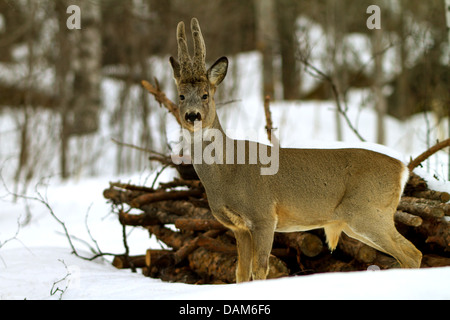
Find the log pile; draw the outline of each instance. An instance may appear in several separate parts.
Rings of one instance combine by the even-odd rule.
[[[140,256],[116,256],[112,264],[118,268],[141,268],[144,275],[172,282],[197,283],[234,283],[237,255],[235,240],[232,232],[228,230],[212,216],[202,184],[199,180],[186,180],[182,178],[176,178],[171,182],[163,183],[156,189],[117,182],[111,183],[109,188],[104,191],[104,197],[110,201],[117,212],[119,222],[124,226],[141,227],[147,229],[149,233],[165,244],[166,249],[149,249]],[[372,266],[382,269],[399,267],[393,258],[343,234],[336,250],[331,254],[327,248],[323,231],[315,230],[310,232],[276,233],[270,263],[269,278],[324,272],[366,270]],[[422,267],[445,266],[450,265],[450,224],[444,216],[450,216],[450,194],[429,190],[425,181],[416,175],[412,174],[399,204],[395,219],[398,230],[421,250],[424,255]],[[140,213],[129,213],[130,209],[138,209]],[[187,165],[181,171],[190,170]]]
[[[144,275],[166,281],[196,284],[225,283],[234,283],[237,258],[236,243],[233,233],[222,225],[212,216],[204,189],[191,165],[174,165],[169,157],[155,152],[149,159],[176,168],[180,177],[166,183],[161,183],[156,189],[117,182],[111,183],[108,189],[104,190],[104,197],[110,201],[121,225],[144,228],[166,246],[164,249],[149,249],[140,256],[119,255],[114,258],[113,265],[119,268],[141,269]],[[308,232],[284,233],[276,233],[270,261],[269,278],[281,277],[326,272],[387,269],[399,266],[395,259],[343,234],[335,251],[331,253],[327,247],[323,230],[319,229]],[[397,229],[423,253],[422,267],[450,266],[450,194],[429,189],[426,182],[412,172],[394,217]],[[144,86],[160,104],[165,106],[179,122],[177,108],[158,88],[143,80]],[[450,138],[429,149],[409,164],[410,172],[431,154],[450,145]],[[265,105],[266,117],[270,119],[267,98]],[[268,121],[268,129],[272,126]]]

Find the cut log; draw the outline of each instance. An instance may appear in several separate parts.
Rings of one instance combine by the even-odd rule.
[[[112,264],[115,267],[119,269],[132,268],[141,268],[146,266],[146,256],[142,255],[138,256],[132,256],[118,255],[114,257]]]
[[[226,227],[216,220],[214,219],[206,219],[184,218],[180,218],[175,221],[175,225],[178,229],[196,231],[220,230],[228,230]]]
[[[191,269],[200,275],[206,278],[210,278],[213,280],[220,280],[226,283],[234,283],[236,278],[235,279],[237,256],[233,254],[228,254],[221,252],[213,252],[203,248],[199,248],[188,256],[189,261],[189,265]],[[269,259],[269,270],[268,279],[277,278],[289,275],[289,271],[285,263],[279,259],[271,255]]]
[[[428,186],[426,182],[423,178],[412,172],[411,171],[409,179],[405,187],[404,194],[410,195],[411,193],[421,191],[429,190]]]
[[[419,217],[399,210],[394,214],[394,221],[399,222],[408,226],[417,227],[421,225],[423,220]]]
[[[368,264],[372,264],[375,260],[377,256],[376,250],[359,241],[349,237],[343,233],[339,240],[338,245],[338,249],[342,250],[346,254],[356,259],[357,261]]]
[[[400,267],[400,266],[396,259],[390,256],[385,254],[378,251],[376,251],[376,256],[375,260],[371,263],[371,265],[379,267],[381,269],[401,268]]]
[[[192,240],[193,236],[189,234],[184,234],[177,232],[171,230],[163,226],[157,225],[146,226],[150,233],[154,235],[159,240],[163,242],[170,247],[176,250],[180,249],[188,241]]]
[[[179,264],[181,262],[190,254],[199,247],[198,242],[200,238],[200,236],[199,236],[187,242],[179,249],[175,252],[171,253],[170,254],[159,259],[159,260],[164,259],[166,265],[174,266]],[[214,230],[210,230],[203,235],[203,237],[210,237],[212,238],[216,236],[222,232],[223,231]]]
[[[122,211],[119,212],[119,220],[122,225],[131,226],[140,226],[145,227],[150,225],[165,224],[174,224],[179,217],[157,208],[151,208],[142,214],[130,214],[126,212]]]
[[[185,218],[189,218],[193,217],[197,218],[210,219],[213,217],[209,208],[202,208],[196,207],[192,202],[194,201],[178,200],[173,200],[171,201],[163,201],[152,203],[142,207],[143,210],[147,210],[147,208],[158,208],[183,217]]]
[[[165,189],[173,188],[178,187],[188,187],[194,189],[203,189],[203,186],[200,180],[187,180],[175,178],[173,181],[166,183],[160,183],[160,188]]]
[[[172,191],[168,192],[160,191],[154,193],[150,193],[144,194],[136,198],[131,201],[130,205],[135,208],[139,208],[144,205],[154,202],[168,200],[177,200],[188,199],[191,197],[200,197],[203,195],[203,191],[196,189],[184,191]]]
[[[156,191],[152,188],[150,188],[143,186],[139,186],[131,184],[124,183],[118,182],[112,183],[114,182],[110,182],[110,187],[111,187],[128,190],[131,191],[137,191],[140,193],[149,193],[154,192]]]
[[[211,238],[204,235],[200,235],[197,244],[201,247],[203,247],[211,251],[227,253],[228,254],[233,254],[237,255],[237,249],[236,245],[226,243],[218,239]],[[288,248],[272,248],[271,254],[279,258],[291,256],[291,250]]]
[[[431,255],[424,255],[422,261],[421,267],[423,268],[432,267],[441,267],[450,266],[450,258],[446,257],[442,257],[437,255],[429,254]]]
[[[398,206],[398,210],[405,211],[412,214],[419,216],[423,218],[438,218],[443,217],[445,213],[444,210],[436,201],[419,198],[409,197],[402,197]]]
[[[105,199],[111,200],[112,203],[116,205],[121,204],[130,204],[131,200],[138,196],[142,195],[143,193],[139,191],[120,190],[113,187],[109,187],[111,188],[103,190],[103,195]]]
[[[425,219],[420,227],[416,228],[419,233],[426,237],[426,243],[433,243],[438,245],[446,251],[450,251],[450,222],[446,221],[444,217],[440,219]]]
[[[144,276],[161,279],[162,281],[171,282],[178,282],[188,284],[195,284],[206,283],[201,281],[201,278],[187,266],[183,266],[179,267],[170,267],[160,270],[154,267],[146,267],[142,268],[142,272]]]
[[[237,250],[235,245],[232,245],[219,240],[208,237],[204,235],[200,235],[197,244],[201,247],[208,249],[209,251],[226,253],[228,254],[232,254],[236,255],[237,254]]]
[[[145,256],[145,266],[147,267],[151,267],[157,260],[163,256],[164,256],[169,254],[173,252],[170,250],[162,250],[148,249]]]
[[[313,234],[305,232],[296,232],[292,233],[275,233],[275,241],[280,243],[284,245],[298,250],[303,254],[309,257],[314,257],[321,253],[323,249],[323,244],[321,239],[317,236]]]
[[[449,201],[450,199],[450,194],[446,192],[442,192],[431,190],[425,190],[421,191],[415,191],[411,192],[411,196],[418,198],[424,198],[432,200],[436,200],[441,202],[444,203]]]

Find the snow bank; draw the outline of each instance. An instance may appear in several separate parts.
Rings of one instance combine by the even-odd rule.
[[[201,300],[220,299],[230,300],[289,299],[450,299],[450,267],[414,270],[392,270],[318,274],[234,285],[191,285],[175,283],[167,283],[125,270],[117,270],[106,260],[85,261],[72,254],[62,229],[44,206],[33,201],[24,202],[20,199],[15,204],[10,197],[0,197],[1,206],[0,223],[0,299],[187,299]],[[81,256],[88,257],[92,256],[85,244],[77,239],[93,244],[87,232],[87,227],[103,252],[123,253],[122,231],[115,215],[110,213],[110,206],[101,196],[102,190],[108,186],[109,178],[97,178],[67,183],[54,182],[38,190],[47,198],[54,212],[66,225],[70,234],[74,237],[74,243]],[[143,254],[147,248],[160,248],[160,244],[149,237],[146,231],[140,228],[127,228],[129,246],[133,255]],[[18,222],[23,222],[26,205],[32,213],[30,221],[18,229]],[[126,180],[132,183],[142,183],[144,177],[137,175]],[[166,171],[160,181],[166,181],[173,173]],[[16,238],[1,246],[6,239]],[[5,191],[0,189],[0,194],[4,195]],[[154,180],[150,176],[148,184]]]
[[[293,277],[274,280],[258,281],[236,285],[191,285],[176,283],[167,283],[123,270],[117,270],[108,263],[100,261],[85,261],[71,254],[69,249],[46,247],[34,247],[36,248],[2,250],[0,268],[0,299],[156,299],[209,300],[249,300],[346,299],[450,299],[450,267],[414,270],[398,270],[332,273]],[[87,256],[88,252],[82,252]]]

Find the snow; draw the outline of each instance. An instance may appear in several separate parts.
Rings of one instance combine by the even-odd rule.
[[[62,227],[43,204],[35,200],[19,198],[14,200],[5,186],[13,186],[8,179],[3,186],[0,182],[0,299],[249,299],[450,299],[450,267],[433,269],[368,271],[307,275],[274,280],[260,281],[236,285],[192,285],[176,283],[167,283],[125,270],[118,270],[111,266],[109,258],[99,258],[93,261],[84,260],[72,254]],[[31,197],[44,197],[57,217],[64,222],[79,254],[85,257],[93,256],[89,247],[95,247],[94,238],[102,252],[121,254],[125,251],[122,241],[122,229],[115,214],[111,212],[111,207],[102,196],[102,191],[109,186],[109,182],[120,180],[132,183],[151,185],[156,174],[146,171],[120,177],[110,174],[113,164],[114,152],[105,144],[105,153],[93,162],[101,168],[97,177],[82,176],[64,183],[55,178],[46,178],[30,183],[27,195]],[[448,120],[441,121],[441,129],[431,131],[433,114],[421,114],[403,122],[386,116],[387,146],[368,143],[361,144],[344,122],[344,142],[335,142],[335,106],[333,102],[273,102],[271,107],[274,124],[283,147],[335,148],[346,147],[364,147],[388,154],[406,162],[427,149],[427,140],[434,141],[439,138],[439,132],[447,132]],[[236,95],[242,100],[217,110],[222,123],[232,137],[244,137],[252,129],[258,141],[267,142],[264,116],[257,83],[260,76],[255,72],[260,56],[253,54],[244,54],[234,58],[243,72]],[[369,141],[375,141],[375,114],[366,91],[350,93],[348,115],[359,131]],[[450,192],[450,183],[446,182],[449,155],[441,152],[431,158],[426,167],[416,169],[417,173],[426,178],[433,189]],[[147,248],[161,248],[161,244],[140,228],[126,228],[131,255],[144,254]],[[12,157],[16,133],[10,114],[0,115],[2,164]],[[111,94],[105,104],[113,105],[119,86],[112,81],[105,81],[102,88]],[[174,175],[174,170],[166,169],[157,181],[170,181]],[[180,131],[173,121],[167,128],[169,135]],[[106,130],[100,134],[102,145],[113,133]],[[2,176],[11,176],[11,172],[2,172]]]
[[[165,283],[160,280],[148,278],[122,270],[118,270],[106,263],[95,261],[91,262],[82,260],[72,255],[68,249],[47,247],[36,247],[28,249],[3,250],[1,255],[4,265],[0,269],[0,299],[59,299],[62,295],[62,299],[157,299],[190,300],[249,300],[335,299],[450,299],[450,268],[436,268],[424,270],[395,270],[337,273],[320,274],[239,284],[223,285],[191,285],[176,283]],[[57,288],[65,291],[61,293]],[[54,295],[49,292],[56,291]]]
[[[214,299],[223,300],[330,299],[450,299],[450,267],[414,270],[393,270],[334,273],[309,275],[232,285],[192,285],[177,283],[166,283],[158,279],[152,279],[128,270],[118,270],[112,267],[109,260],[99,258],[93,261],[86,261],[72,254],[62,228],[50,214],[47,208],[37,201],[20,199],[14,202],[3,187],[0,191],[1,196],[0,229],[0,299],[142,299],[207,300]],[[99,177],[67,182],[47,181],[36,189],[48,202],[56,216],[64,222],[74,241],[78,254],[84,257],[93,256],[86,244],[76,239],[82,239],[94,246],[87,229],[103,252],[123,254],[122,231],[116,215],[111,213],[110,205],[101,197],[102,190],[108,187],[109,177]],[[130,254],[143,254],[147,248],[160,248],[160,244],[139,228],[127,228]],[[32,212],[31,220],[24,226],[18,226],[18,222],[24,222],[26,209]],[[169,169],[162,174],[159,181],[168,181],[174,175]],[[121,177],[133,183],[142,183],[143,176]],[[441,184],[447,189],[449,184]],[[31,196],[37,196],[36,190]]]

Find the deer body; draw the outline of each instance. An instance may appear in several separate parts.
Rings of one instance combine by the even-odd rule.
[[[227,156],[231,150],[225,146],[232,146],[233,156],[238,153],[238,145],[245,146],[245,158],[250,159],[250,150],[258,150],[263,147],[274,153],[272,147],[249,141],[238,141],[227,137],[221,126],[215,109],[214,94],[217,86],[225,77],[228,64],[227,58],[220,58],[207,72],[204,64],[205,48],[198,21],[192,18],[191,27],[193,34],[195,51],[193,60],[189,57],[183,23],[179,24],[177,30],[180,63],[171,57],[171,62],[180,97],[180,116],[183,126],[191,136],[189,141],[194,141],[196,131],[213,129],[222,134],[224,139],[223,148],[216,151],[214,163],[194,162],[194,167],[205,188],[213,215],[222,223],[233,231],[237,240],[238,260],[236,275],[237,282],[247,281],[251,279],[265,279],[268,271],[268,258],[272,248],[274,232],[290,232],[324,228],[330,250],[335,249],[342,232],[396,258],[402,267],[420,267],[421,253],[395,229],[393,217],[409,173],[403,163],[386,155],[363,149],[279,149],[278,160],[278,171],[272,175],[261,175],[262,163],[247,164],[228,163]],[[207,149],[212,142],[207,139],[201,141],[201,151]],[[191,155],[196,151],[192,142]]]

